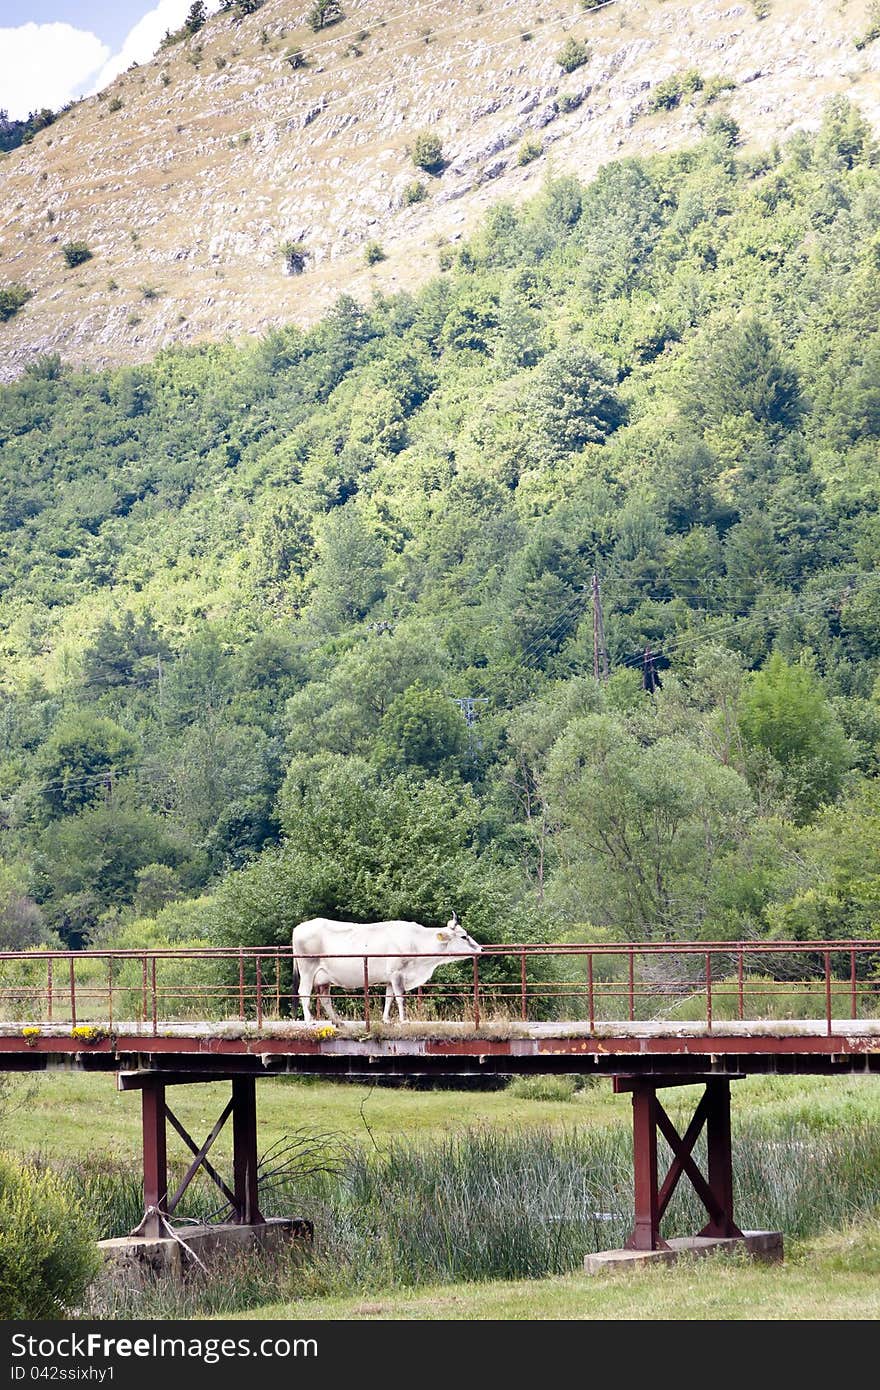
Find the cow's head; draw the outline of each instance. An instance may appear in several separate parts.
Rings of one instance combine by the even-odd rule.
[[[482,948],[465,930],[457,918],[455,909],[452,916],[446,924],[446,928],[438,933],[438,940],[446,944],[446,948],[451,951],[469,951],[475,953],[480,953]]]

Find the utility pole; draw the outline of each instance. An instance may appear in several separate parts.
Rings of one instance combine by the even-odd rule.
[[[645,690],[653,695],[657,689],[662,689],[662,681],[656,668],[655,657],[649,644],[645,649],[643,660],[643,685]]]
[[[475,761],[476,750],[473,730],[477,716],[477,706],[489,704],[488,697],[469,697],[451,697],[459,707],[464,717],[468,730],[468,756],[471,761]]]
[[[609,669],[605,638],[603,613],[598,575],[594,572],[592,579],[593,633],[593,672],[595,680],[607,682],[609,676]]]

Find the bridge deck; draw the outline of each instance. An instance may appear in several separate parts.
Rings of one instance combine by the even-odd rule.
[[[160,1022],[158,1026],[130,1023],[71,1028],[70,1024],[0,1024],[0,1070],[30,1071],[58,1067],[119,1072],[123,1087],[138,1085],[138,1076],[162,1074],[166,1079],[194,1080],[233,1075],[326,1075],[350,1079],[492,1077],[543,1072],[583,1072],[595,1075],[742,1075],[750,1072],[809,1073],[860,1071],[880,1073],[880,1020],[809,1019],[680,1023],[629,1021],[599,1023],[487,1021],[476,1029],[472,1022],[410,1023],[366,1027],[360,1022],[306,1025],[290,1021],[267,1022],[263,1028],[240,1022]]]

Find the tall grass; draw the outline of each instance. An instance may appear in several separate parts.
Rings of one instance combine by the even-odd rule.
[[[166,1280],[132,1292],[103,1279],[94,1287],[88,1313],[97,1316],[184,1317],[256,1306],[267,1299],[302,1299],[321,1294],[349,1294],[432,1283],[542,1276],[576,1269],[587,1252],[621,1246],[632,1222],[632,1156],[630,1135],[622,1128],[595,1130],[574,1127],[568,1131],[492,1132],[472,1130],[424,1147],[398,1142],[379,1152],[337,1145],[328,1171],[288,1175],[264,1196],[264,1213],[306,1216],[315,1223],[315,1246],[310,1255],[296,1249],[280,1256],[241,1255],[212,1266],[210,1279],[196,1271],[181,1285]],[[819,1131],[797,1120],[772,1125],[751,1120],[739,1123],[733,1147],[737,1220],[745,1229],[781,1229],[789,1237],[807,1237],[844,1224],[880,1206],[880,1131],[866,1122]],[[131,1227],[138,1214],[139,1195],[130,1173],[82,1167],[81,1180],[86,1200],[114,1234]],[[707,1216],[684,1178],[666,1216],[664,1234],[694,1234]],[[189,1214],[208,1209],[212,1193],[201,1188],[192,1198]]]

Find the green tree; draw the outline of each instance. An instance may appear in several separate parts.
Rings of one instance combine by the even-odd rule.
[[[393,700],[382,721],[379,732],[380,757],[386,762],[436,772],[453,764],[463,752],[466,740],[466,728],[460,712],[446,692],[426,688],[417,681]]]
[[[138,740],[112,720],[82,710],[61,718],[42,749],[36,765],[42,799],[51,816],[71,815],[107,795],[134,767],[138,753]]]
[[[684,389],[683,397],[687,411],[706,429],[721,425],[729,417],[746,417],[750,423],[785,430],[797,425],[802,409],[797,373],[786,363],[761,319],[747,314],[724,331],[713,333],[713,343],[701,355]]]
[[[625,411],[609,367],[587,350],[577,346],[570,346],[548,355],[535,370],[528,402],[528,412],[533,431],[532,448],[536,461],[551,462],[588,444],[601,443],[624,422]]]
[[[739,720],[742,736],[748,745],[767,754],[782,772],[782,792],[790,802],[795,819],[805,821],[823,804],[836,798],[842,787],[845,774],[852,761],[852,752],[841,725],[815,678],[804,665],[791,666],[776,652],[762,669],[749,677],[744,690]]]
[[[694,748],[681,736],[662,737],[645,747],[615,716],[598,714],[573,721],[548,755],[547,784],[561,831],[567,866],[555,891],[579,920],[608,925],[633,940],[659,940],[698,935],[711,907],[714,881],[725,859],[733,852],[754,809],[745,779]]]
[[[340,624],[361,619],[381,596],[384,588],[384,547],[364,519],[361,510],[354,501],[330,512],[318,542],[318,559],[315,571],[315,588],[311,607],[316,623],[330,631]]]
[[[402,774],[387,781],[360,759],[325,755],[296,759],[290,766],[280,800],[285,837],[280,848],[263,853],[254,864],[226,879],[217,896],[217,940],[250,944],[288,942],[296,922],[317,915],[364,921],[400,918],[428,923],[446,921],[453,906],[478,938],[504,929],[504,915],[511,907],[509,876],[489,857],[481,858],[476,843],[479,810],[471,790],[442,778],[413,778]]]
[[[184,30],[189,35],[194,35],[203,27],[207,19],[207,12],[205,0],[194,0],[184,22]]]

